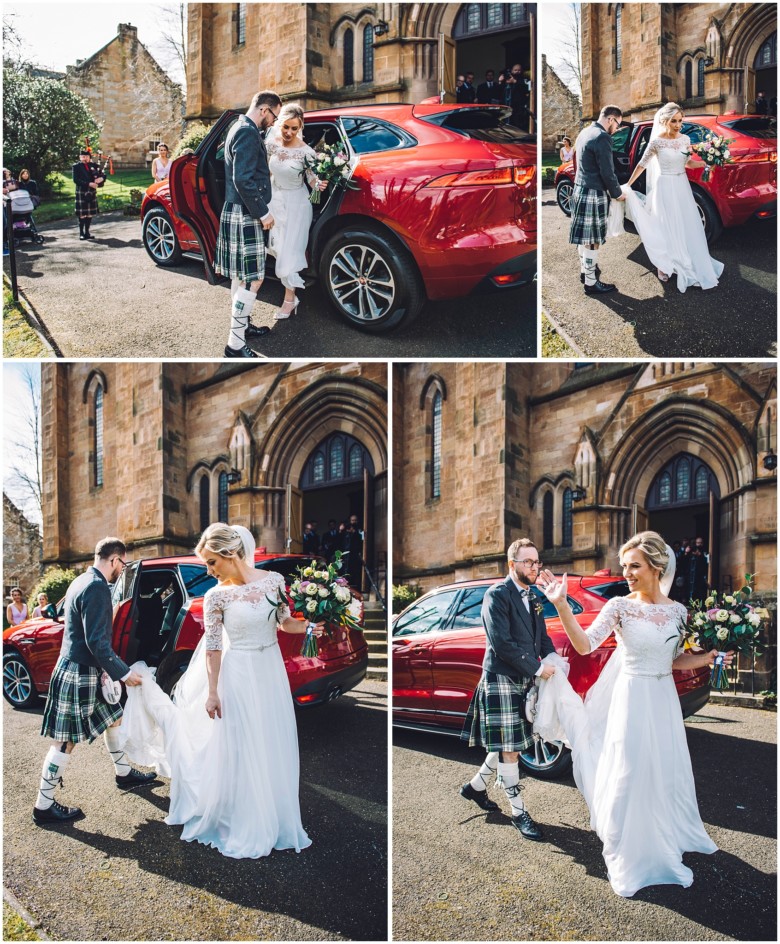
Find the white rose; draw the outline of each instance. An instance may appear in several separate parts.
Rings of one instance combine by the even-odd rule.
[[[725,602],[729,604],[733,604],[737,601],[735,601],[735,597],[732,595],[728,595],[724,596],[724,602]]]
[[[338,167],[344,166],[343,165],[347,162],[341,157],[336,157],[334,160],[334,165]]]
[[[758,627],[761,623],[761,617],[756,613],[754,612],[749,614],[747,618],[750,625],[754,627]]]
[[[705,601],[705,605],[708,607],[712,607],[716,601],[715,602],[715,597],[712,596],[708,596]]]
[[[729,149],[725,149],[724,152],[724,157],[728,159],[729,158],[731,157],[730,151]]]
[[[729,620],[729,612],[723,609],[719,609],[715,615],[715,621],[723,623]]]
[[[318,594],[320,598],[326,598],[330,595],[330,591],[326,588],[322,587],[318,589]]]
[[[718,629],[716,635],[719,640],[726,640],[729,635],[729,630],[725,627],[721,627],[723,628]]]
[[[313,600],[310,600],[306,602],[305,608],[308,613],[314,613],[317,608],[317,602]]]
[[[327,156],[325,152],[316,152],[316,157],[318,161],[323,161],[325,160]]]
[[[348,612],[353,618],[357,620],[360,616],[361,606],[360,602],[357,598],[353,598],[348,607]]]
[[[314,572],[313,568],[309,567],[308,567],[303,570],[303,575],[309,577],[313,576]]]
[[[742,617],[740,615],[736,614],[732,614],[730,617],[730,622],[735,625],[740,623],[742,621]]]
[[[316,584],[310,583],[305,590],[306,595],[313,596],[317,594],[318,590]]]

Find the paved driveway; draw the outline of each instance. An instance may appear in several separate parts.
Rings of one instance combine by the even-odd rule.
[[[229,326],[229,289],[227,283],[210,287],[200,261],[186,259],[175,269],[160,269],[152,263],[142,245],[139,220],[110,214],[98,217],[93,226],[94,242],[79,242],[75,220],[43,226],[46,242],[42,248],[25,243],[18,253],[19,285],[62,355],[66,357],[222,358]],[[255,305],[253,321],[271,327],[274,333],[254,345],[259,354],[272,358],[365,358],[537,356],[537,302],[536,285],[499,293],[426,304],[414,324],[386,335],[371,335],[351,327],[334,312],[317,286],[308,287],[293,318],[277,323],[272,316],[284,297],[280,283],[268,279]]]
[[[712,855],[688,854],[684,858],[695,874],[692,887],[658,886],[641,890],[632,900],[618,897],[609,886],[598,837],[590,830],[587,808],[572,780],[551,783],[524,777],[524,799],[531,813],[544,829],[546,842],[526,842],[509,823],[506,797],[494,791],[502,811],[487,815],[457,794],[461,785],[471,778],[484,757],[484,750],[470,749],[451,738],[395,731],[393,773],[393,923],[395,940],[553,940],[663,941],[776,940],[776,713],[711,705],[685,723],[702,818],[719,851]]]
[[[609,240],[599,254],[604,281],[616,283],[618,291],[602,296],[585,296],[579,280],[576,248],[568,243],[569,220],[556,205],[554,190],[544,189],[542,202],[543,248],[542,306],[588,357],[726,357],[734,359],[775,357],[777,348],[777,286],[776,219],[725,230],[710,252],[726,266],[717,288],[705,292],[695,287],[680,294],[674,278],[664,285],[659,281],[630,222],[624,235]]]
[[[112,940],[385,940],[387,920],[387,724],[385,683],[367,681],[329,706],[297,713],[301,761],[301,817],[314,845],[298,854],[293,851],[275,852],[260,860],[234,860],[198,843],[184,843],[178,838],[182,828],[164,825],[169,793],[168,781],[124,794],[114,787],[112,766],[102,739],[76,748],[60,799],[83,806],[87,818],[68,827],[42,829],[32,824],[31,810],[47,742],[38,735],[43,710],[15,711],[3,701],[4,788],[3,793],[4,883],[52,939],[77,941]]]

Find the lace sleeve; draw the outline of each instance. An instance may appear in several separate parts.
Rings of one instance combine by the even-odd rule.
[[[639,161],[639,165],[646,169],[653,155],[657,154],[658,148],[658,143],[656,138],[649,141],[644,153]]]
[[[677,603],[673,609],[679,634],[673,658],[676,658],[684,653],[684,635],[683,630],[687,623],[688,613],[686,608],[682,603]]]
[[[223,624],[223,601],[219,593],[214,591],[218,588],[214,588],[207,592],[204,598],[204,629],[206,638],[205,649],[211,651],[216,650],[220,652],[223,648],[222,642]]]
[[[314,188],[318,180],[317,176],[308,164],[316,161],[316,152],[309,146],[307,145],[304,147],[302,159],[305,170],[305,177],[310,187]]]
[[[613,598],[608,601],[589,628],[585,631],[591,645],[591,652],[600,646],[618,627],[620,620],[621,598]]]
[[[275,572],[271,572],[274,579],[273,584],[273,591],[272,598],[286,599],[286,584],[283,576]],[[277,625],[283,624],[286,619],[290,618],[291,614],[290,607],[286,603],[277,607],[276,612]]]

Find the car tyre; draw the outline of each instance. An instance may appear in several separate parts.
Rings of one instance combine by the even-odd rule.
[[[18,652],[9,652],[3,655],[3,696],[13,707],[19,709],[31,707],[38,702],[39,697],[34,685],[30,671],[25,661]]]
[[[157,206],[149,210],[144,217],[142,228],[142,236],[144,247],[151,258],[159,267],[171,267],[180,264],[182,260],[182,252],[170,216],[164,208]]]
[[[704,227],[706,239],[709,245],[713,244],[719,237],[722,233],[723,227],[720,217],[714,203],[708,194],[694,186],[693,194],[702,223]]]
[[[566,216],[571,216],[571,202],[573,191],[573,184],[567,177],[558,183],[556,190],[556,198],[559,208],[563,211]]]
[[[168,667],[167,671],[162,664],[158,669],[157,677],[157,681],[163,691],[170,696],[176,684],[181,678],[188,668],[191,655],[182,654],[176,661],[175,667]],[[166,672],[163,678],[160,677],[161,670]]]
[[[538,779],[545,780],[561,779],[570,773],[572,766],[571,751],[558,741],[552,742],[546,742],[535,736],[532,745],[525,751],[519,753],[519,763],[523,769]]]
[[[419,313],[426,299],[421,279],[413,259],[407,250],[389,234],[368,229],[349,228],[333,235],[325,245],[321,259],[320,274],[331,302],[344,319],[352,325],[368,332],[379,333],[410,324]]]

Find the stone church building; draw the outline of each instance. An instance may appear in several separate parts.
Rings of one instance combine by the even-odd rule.
[[[210,122],[228,108],[246,108],[254,91],[267,87],[276,90],[284,101],[296,101],[306,110],[343,105],[394,102],[418,102],[444,93],[453,102],[456,75],[470,69],[481,83],[486,69],[502,70],[521,62],[536,88],[535,4],[515,3],[378,3],[357,5],[346,3],[197,3],[188,5],[187,119]]]
[[[300,550],[304,523],[315,518],[321,533],[331,518],[341,521],[356,513],[366,533],[364,558],[381,580],[386,567],[387,517],[387,365],[339,363],[233,365],[216,363],[104,363],[97,365],[85,363],[45,363],[41,365],[44,494],[43,563],[80,567],[91,561],[96,541],[107,534],[121,536],[134,559],[191,553],[201,532],[213,520],[246,526],[268,551]]]
[[[4,607],[10,602],[10,588],[17,586],[21,588],[25,601],[41,576],[41,533],[37,525],[31,522],[7,495],[3,491],[3,589]]]
[[[542,54],[542,99],[544,103],[544,116],[541,134],[541,146],[543,154],[558,153],[563,135],[568,135],[573,143],[582,126],[582,106],[580,100],[567,86],[548,63],[546,55]]]
[[[773,3],[701,3],[582,3],[582,108],[584,120],[596,119],[601,106],[614,102],[623,108],[625,117],[635,120],[650,118],[665,101],[677,101],[687,112],[713,114],[753,112],[757,91],[764,91],[768,100],[777,95],[776,49],[777,29],[777,5]]]
[[[116,36],[91,56],[68,67],[64,81],[68,88],[85,98],[102,129],[99,144],[104,154],[112,157],[115,165],[144,165],[161,140],[173,148],[180,137],[183,128],[181,87],[172,80],[138,39],[137,28],[129,24],[119,24]]]

